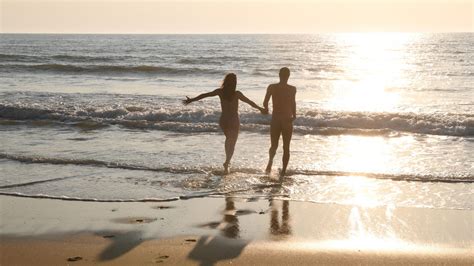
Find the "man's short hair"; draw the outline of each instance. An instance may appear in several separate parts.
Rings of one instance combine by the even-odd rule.
[[[289,68],[285,67],[284,67],[280,69],[279,74],[280,78],[283,79],[287,80],[288,79],[290,75],[290,71]]]

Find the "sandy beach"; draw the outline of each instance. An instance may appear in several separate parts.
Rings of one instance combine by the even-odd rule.
[[[202,198],[165,202],[106,203],[23,198],[19,197],[0,196],[1,234],[0,249],[2,265],[71,265],[75,264],[140,265],[156,264],[203,265],[225,264],[250,265],[271,264],[275,265],[308,264],[365,264],[375,265],[388,264],[472,265],[474,261],[473,248],[473,212],[464,210],[447,210],[418,208],[364,207],[279,200],[224,198]]]

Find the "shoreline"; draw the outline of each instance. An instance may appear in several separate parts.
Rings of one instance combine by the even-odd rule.
[[[204,265],[235,263],[239,265],[247,264],[355,264],[474,264],[473,210],[454,210],[395,207],[391,206],[375,207],[365,207],[280,200],[246,199],[229,197],[217,198],[197,198],[166,202],[86,202],[23,198],[1,195],[0,200],[0,217],[1,239],[0,243],[1,263],[7,265],[30,264],[44,265],[73,263],[82,264],[98,263],[114,265],[163,263],[193,265],[199,264]],[[76,257],[82,257],[76,261],[67,261]]]

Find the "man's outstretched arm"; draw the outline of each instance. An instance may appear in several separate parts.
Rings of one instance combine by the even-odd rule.
[[[271,90],[271,86],[268,86],[264,100],[263,105],[264,109],[268,111],[268,104],[270,99],[272,95]]]

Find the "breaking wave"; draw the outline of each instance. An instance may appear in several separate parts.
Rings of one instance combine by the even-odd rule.
[[[218,122],[221,111],[215,109],[201,110],[191,110],[175,106],[169,107],[155,108],[136,106],[125,106],[103,107],[99,108],[75,106],[67,108],[42,107],[37,105],[5,104],[0,104],[0,124],[6,125],[20,123],[30,123],[36,126],[55,124],[74,126],[83,129],[100,129],[112,125],[117,125],[129,128],[160,130],[182,132],[219,132]],[[294,123],[294,131],[299,134],[332,135],[350,134],[355,135],[373,135],[396,136],[400,133],[408,133],[468,137],[474,136],[474,114],[427,114],[372,112],[345,112],[302,109]],[[270,122],[270,116],[264,116],[256,113],[245,112],[241,114],[241,129],[245,131],[267,133]]]

